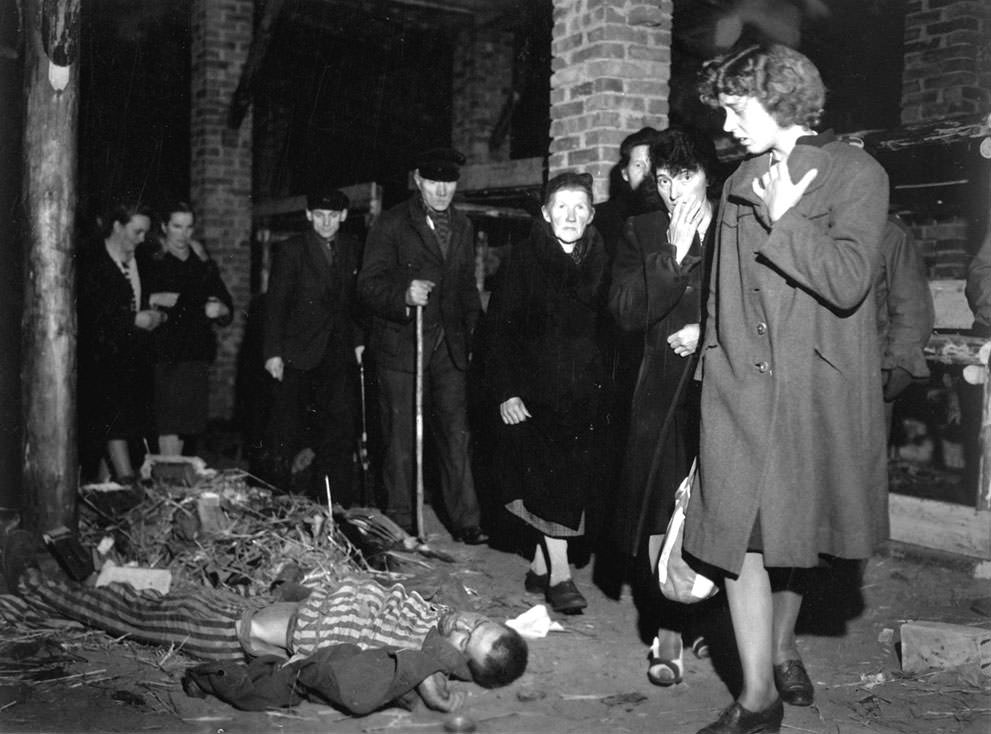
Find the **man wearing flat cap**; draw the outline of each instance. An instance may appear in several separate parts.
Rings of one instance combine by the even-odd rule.
[[[354,289],[360,254],[357,239],[339,230],[348,215],[348,196],[334,189],[318,188],[307,194],[306,217],[311,227],[307,231],[281,242],[273,261],[266,300],[263,348],[266,370],[276,382],[268,428],[268,445],[283,473],[275,478],[288,482],[287,467],[304,448],[313,450],[313,486],[302,488],[316,498],[325,498],[324,477],[329,479],[333,501],[349,506],[354,499],[352,464],[357,434],[356,365],[364,348],[364,338],[356,316]]]
[[[415,162],[413,178],[417,192],[408,200],[381,214],[369,233],[358,283],[359,299],[373,315],[369,345],[376,359],[385,450],[383,480],[388,497],[387,515],[408,530],[422,532],[422,528],[413,528],[414,454],[416,347],[416,308],[423,308],[424,416],[437,449],[443,497],[456,539],[468,544],[482,544],[488,539],[479,527],[480,513],[469,457],[470,436],[467,423],[466,382],[471,338],[481,307],[474,274],[475,260],[473,227],[466,216],[451,206],[464,157],[455,150],[435,149],[419,155]]]

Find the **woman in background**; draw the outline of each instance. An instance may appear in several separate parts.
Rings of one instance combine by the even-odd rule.
[[[700,631],[701,612],[661,596],[654,574],[677,489],[698,454],[700,386],[693,378],[700,330],[706,267],[714,238],[715,201],[709,196],[718,166],[714,145],[708,137],[694,130],[670,128],[659,133],[650,149],[651,177],[665,208],[627,219],[613,265],[609,305],[617,324],[627,330],[645,332],[644,354],[633,398],[629,436],[617,502],[615,536],[622,550],[637,560],[634,587],[644,633],[654,636],[648,654],[648,679],[656,685],[664,686],[680,683],[683,675],[683,649],[686,642],[700,658],[709,651]]]
[[[536,220],[529,239],[514,245],[500,284],[489,305],[489,351],[486,367],[502,421],[498,455],[501,461],[497,471],[507,509],[537,531],[538,539],[524,586],[529,593],[541,593],[556,612],[579,614],[588,603],[572,580],[568,554],[569,540],[585,534],[589,502],[599,474],[596,432],[603,403],[604,370],[596,338],[605,303],[607,256],[600,236],[592,227],[592,176],[567,171],[548,181],[540,220]]]
[[[150,385],[147,379],[150,367],[151,333],[165,321],[165,315],[149,306],[148,263],[134,256],[150,228],[150,211],[140,203],[120,203],[103,218],[102,240],[80,259],[77,311],[79,323],[78,361],[79,365],[78,395],[83,464],[104,463],[95,478],[105,480],[108,467],[118,484],[133,483],[135,476],[131,454],[150,427],[149,405]]]
[[[231,322],[233,307],[231,295],[220,277],[216,263],[209,259],[201,244],[193,239],[195,219],[191,208],[186,202],[178,202],[162,213],[162,248],[151,257],[149,284],[151,290],[150,304],[168,314],[168,319],[156,333],[154,340],[154,389],[155,419],[160,453],[164,455],[181,455],[186,441],[203,433],[207,423],[209,403],[209,367],[216,355],[214,324],[225,326]]]

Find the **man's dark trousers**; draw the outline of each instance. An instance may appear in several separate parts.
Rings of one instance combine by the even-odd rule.
[[[316,454],[311,471],[315,479],[308,492],[316,499],[325,500],[324,477],[328,477],[333,502],[348,507],[356,500],[353,469],[357,434],[356,397],[357,386],[353,363],[347,359],[347,349],[331,337],[320,363],[312,369],[302,370],[289,365],[284,368],[283,380],[276,384],[269,430],[270,445],[278,447],[279,454],[290,460],[300,450],[309,446]]]
[[[455,529],[478,527],[480,523],[480,512],[470,465],[470,434],[467,423],[466,400],[466,373],[458,369],[451,360],[446,343],[437,328],[425,330],[423,401],[425,435],[429,434],[436,445],[440,468],[441,487],[446,508]],[[378,367],[379,399],[385,445],[384,483],[389,492],[387,514],[394,520],[408,529],[423,531],[412,527],[413,499],[415,488],[415,373]]]

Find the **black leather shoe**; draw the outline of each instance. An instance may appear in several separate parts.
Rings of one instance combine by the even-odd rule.
[[[802,661],[797,659],[787,661],[779,665],[773,665],[773,673],[775,685],[783,701],[794,706],[811,706],[814,696],[814,688]]]
[[[746,709],[736,702],[724,710],[717,721],[698,731],[697,734],[773,734],[779,732],[783,718],[783,704],[780,698],[760,712],[752,712]]]
[[[573,580],[570,578],[555,585],[546,587],[545,598],[555,612],[566,614],[580,614],[587,605],[587,601],[578,589]]]
[[[535,574],[532,570],[528,570],[524,579],[524,588],[527,593],[538,594],[545,594],[547,589],[549,574]]]
[[[472,526],[459,531],[454,535],[455,539],[467,545],[481,545],[488,542],[489,536],[477,526]]]

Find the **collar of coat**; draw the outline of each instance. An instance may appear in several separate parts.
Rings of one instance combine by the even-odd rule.
[[[831,130],[819,134],[800,137],[788,158],[787,165],[793,181],[798,181],[811,169],[815,168],[818,172],[806,191],[806,195],[810,194],[825,185],[832,163],[832,157],[827,148],[832,144],[841,144]],[[770,165],[770,153],[765,153],[746,160],[732,176],[729,182],[728,199],[733,202],[752,206],[765,225],[770,226],[770,221],[763,200],[753,191],[753,180],[767,172]]]
[[[418,192],[407,200],[405,213],[411,227],[418,233],[426,248],[438,260],[444,262],[436,236],[427,223],[426,205],[422,202],[422,198]],[[452,248],[463,236],[470,223],[467,216],[455,208],[453,202],[447,210],[450,214],[451,238]]]
[[[535,256],[546,272],[568,292],[583,303],[592,306],[597,305],[600,289],[606,268],[606,252],[601,236],[593,226],[588,226],[581,240],[575,246],[585,248],[585,254],[580,263],[576,263],[569,254],[565,252],[554,235],[550,224],[541,218],[536,219],[529,239]]]

